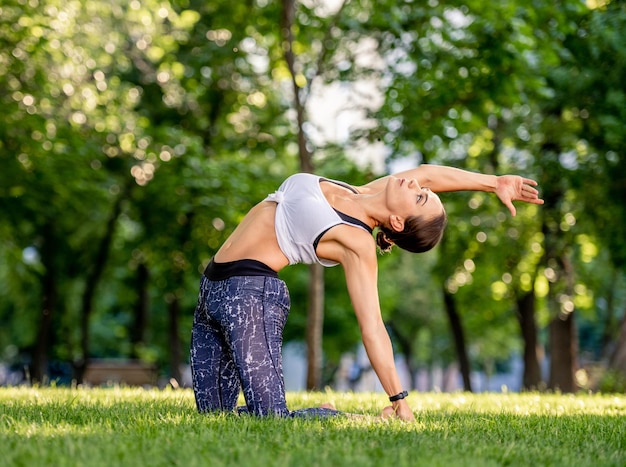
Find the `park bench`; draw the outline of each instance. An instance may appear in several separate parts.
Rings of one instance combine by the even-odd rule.
[[[91,386],[116,385],[116,384],[130,386],[155,386],[157,383],[157,369],[155,365],[135,360],[107,360],[93,360],[88,363],[83,378],[84,384]]]

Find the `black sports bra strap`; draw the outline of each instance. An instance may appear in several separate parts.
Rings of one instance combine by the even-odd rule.
[[[339,215],[342,220],[348,224],[355,226],[361,227],[367,231],[371,234],[374,231],[371,227],[362,221],[346,214],[333,208],[335,212]],[[315,251],[323,235],[334,226],[331,226],[319,234],[313,244]]]
[[[348,189],[354,193],[359,194],[357,190],[352,186],[344,182],[336,180],[333,180],[321,177],[319,181],[324,181],[332,183],[343,187]]]
[[[353,217],[333,208],[336,213],[340,216],[342,220],[350,224],[356,225],[361,227],[368,231],[371,234],[374,230],[368,225],[364,222],[359,219]]]

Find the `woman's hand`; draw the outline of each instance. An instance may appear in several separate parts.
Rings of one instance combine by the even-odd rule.
[[[533,187],[538,185],[534,180],[514,175],[505,175],[496,177],[496,184],[495,193],[502,202],[510,211],[514,217],[517,213],[512,201],[522,201],[534,204],[543,204],[544,202],[538,195],[538,191]]]
[[[386,419],[392,418],[396,417],[404,421],[414,421],[415,419],[414,415],[408,404],[405,400],[400,400],[393,403],[393,405],[384,408],[381,414],[381,418]]]

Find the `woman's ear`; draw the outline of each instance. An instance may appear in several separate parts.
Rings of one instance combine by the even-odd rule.
[[[392,229],[398,232],[402,232],[404,229],[404,219],[401,217],[397,215],[391,215],[390,218],[390,225]]]

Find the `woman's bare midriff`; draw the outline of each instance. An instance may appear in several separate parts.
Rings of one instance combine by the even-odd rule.
[[[276,237],[274,223],[276,203],[269,201],[263,201],[252,208],[218,251],[214,258],[215,262],[222,263],[246,259],[252,259],[262,262],[277,272],[290,263],[280,249]]]

